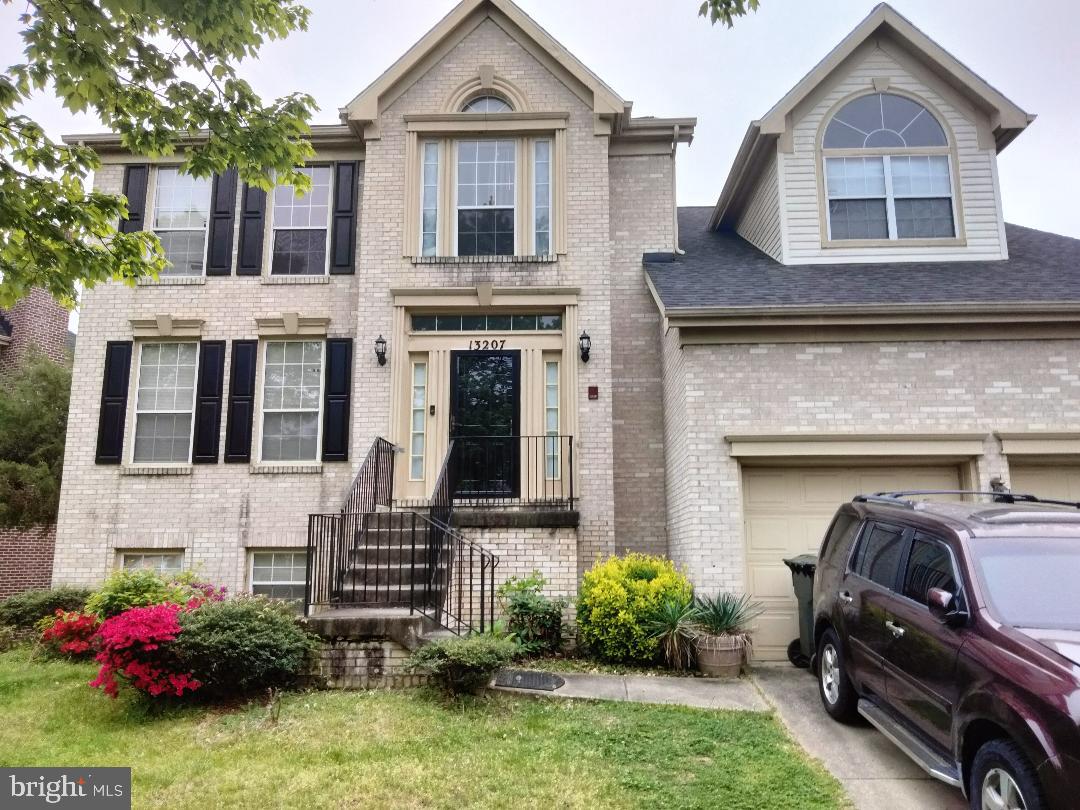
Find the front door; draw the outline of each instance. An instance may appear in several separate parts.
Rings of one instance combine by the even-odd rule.
[[[470,500],[517,498],[520,490],[519,412],[520,408],[520,352],[453,351],[451,355],[451,398],[449,435],[454,444],[452,463],[455,497]]]

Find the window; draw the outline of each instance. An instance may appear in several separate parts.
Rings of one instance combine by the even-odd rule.
[[[313,461],[317,459],[319,447],[320,411],[322,396],[322,371],[323,343],[319,341],[271,341],[266,344],[263,389],[262,461]]]
[[[423,146],[422,208],[421,217],[422,221],[421,246],[421,252],[423,256],[435,256],[437,251],[438,197],[439,147],[438,142],[425,142]]]
[[[513,255],[515,251],[515,212],[516,142],[511,140],[471,140],[457,142],[457,255],[465,256]]]
[[[885,92],[861,96],[843,106],[830,120],[823,138],[828,233],[831,240],[872,239],[936,239],[956,237],[956,232],[948,142],[943,127],[925,107],[905,97]],[[904,150],[905,155],[887,154],[891,150]],[[829,150],[844,150],[842,155],[832,156]],[[925,150],[927,154],[911,154],[912,150]]]
[[[562,315],[551,314],[531,315],[491,315],[447,314],[445,315],[413,315],[411,320],[414,331],[545,331],[557,331],[562,329]]]
[[[958,584],[954,574],[951,558],[947,548],[940,542],[917,536],[913,542],[904,578],[903,595],[922,604],[927,604],[927,592],[932,588],[939,588],[958,596]]]
[[[461,111],[465,112],[486,113],[508,112],[512,112],[512,107],[504,100],[498,96],[485,95],[473,99],[465,104]]]
[[[534,252],[538,255],[548,255],[551,251],[551,142],[546,140],[536,140],[534,145]]]
[[[181,572],[183,567],[183,551],[169,551],[167,552],[144,552],[126,553],[122,555],[121,565],[125,570],[148,569],[167,576]]]
[[[294,602],[301,606],[305,597],[306,567],[306,551],[277,551],[253,552],[251,556],[252,563],[251,576],[251,590],[253,594]]]
[[[138,463],[186,463],[190,461],[198,344],[193,342],[178,343],[146,343],[141,345],[137,388],[135,437],[132,461]]]
[[[560,450],[559,363],[554,361],[545,362],[545,432],[547,437],[545,441],[545,472],[547,480],[558,480],[561,476]]]
[[[209,178],[197,178],[182,173],[176,168],[160,168],[157,172],[154,200],[153,230],[160,240],[168,265],[162,274],[173,276],[198,276],[203,274],[204,268],[212,183]]]
[[[304,167],[299,171],[312,179],[311,191],[299,198],[293,185],[277,185],[273,194],[273,251],[271,275],[322,275],[327,272],[329,207],[331,196],[331,168],[327,166]]]
[[[869,532],[864,533],[852,568],[857,574],[878,584],[891,589],[895,586],[896,575],[903,548],[902,539],[904,530],[880,525],[873,525]]]
[[[426,362],[415,362],[412,367],[412,388],[410,434],[410,480],[422,480],[424,476],[424,464],[425,442],[427,367]]]
[[[859,517],[845,512],[840,512],[836,516],[827,533],[819,555],[822,561],[828,560],[831,556],[837,554],[837,544],[844,543],[839,547],[841,554],[847,545],[847,541],[851,539],[859,525]]]

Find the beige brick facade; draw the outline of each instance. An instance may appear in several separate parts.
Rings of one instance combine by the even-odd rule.
[[[247,590],[250,549],[305,547],[308,513],[337,511],[367,447],[377,435],[395,438],[400,415],[391,412],[399,373],[393,359],[408,347],[395,344],[394,290],[471,290],[490,284],[500,289],[573,290],[575,330],[588,332],[595,348],[587,365],[576,358],[577,332],[566,335],[574,388],[564,399],[575,411],[576,505],[581,514],[578,529],[466,530],[464,534],[500,555],[499,578],[541,570],[554,593],[573,595],[580,572],[596,559],[627,546],[663,551],[663,474],[658,359],[654,350],[659,318],[649,303],[640,261],[642,249],[673,249],[673,157],[660,138],[662,157],[609,157],[610,135],[599,129],[593,108],[513,33],[490,17],[481,20],[384,109],[354,153],[337,147],[333,159],[362,159],[355,275],[291,279],[231,276],[162,281],[129,287],[112,283],[98,286],[83,298],[54,574],[57,582],[96,583],[115,566],[125,550],[183,549],[186,565],[233,590]],[[201,339],[228,341],[224,398],[227,403],[233,341],[258,337],[256,320],[286,313],[328,319],[327,336],[354,338],[350,461],[276,471],[257,464],[199,464],[165,468],[94,464],[106,341],[133,339],[130,320],[168,314],[177,319],[202,319]],[[479,65],[512,84],[533,110],[565,114],[566,251],[553,261],[514,263],[417,262],[402,253],[402,225],[406,195],[406,117],[442,112],[458,87],[476,77]],[[97,189],[120,192],[124,165],[111,161],[96,174]],[[371,347],[379,334],[389,339],[390,364],[379,366]],[[616,454],[637,469],[615,484]],[[622,525],[616,530],[616,489],[623,500]],[[124,453],[133,441],[133,419],[129,412]],[[239,216],[234,228],[234,255],[238,241]],[[219,425],[224,446],[226,418]]]

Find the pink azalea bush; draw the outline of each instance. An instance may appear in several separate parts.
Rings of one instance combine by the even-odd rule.
[[[100,651],[95,658],[101,665],[97,678],[89,685],[101,689],[111,697],[117,698],[121,679],[151,697],[169,695],[178,697],[201,688],[202,684],[190,671],[183,671],[170,651],[170,645],[175,642],[181,631],[178,616],[184,608],[179,605],[167,603],[130,609],[103,622],[97,634]]]
[[[95,614],[57,609],[54,615],[42,620],[37,626],[41,631],[41,642],[48,649],[55,653],[75,658],[86,657],[94,651],[99,620]]]

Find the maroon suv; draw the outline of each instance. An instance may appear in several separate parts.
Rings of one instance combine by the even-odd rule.
[[[816,665],[823,707],[835,720],[849,720],[861,714],[935,777],[962,788],[975,809],[1080,808],[1080,506],[1014,494],[910,492],[860,496],[839,509],[822,544],[814,585]],[[934,500],[943,495],[991,498],[987,502]]]

